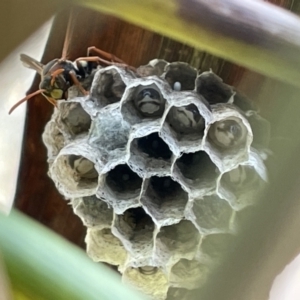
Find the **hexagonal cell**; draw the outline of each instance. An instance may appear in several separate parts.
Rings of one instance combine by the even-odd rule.
[[[186,220],[182,220],[177,224],[162,227],[156,237],[156,250],[155,255],[160,262],[161,265],[165,265],[172,255],[174,261],[180,258],[187,258],[192,259],[194,256],[197,249],[197,246],[200,240],[200,235],[198,231],[195,227],[190,221]]]
[[[136,261],[142,263],[144,262],[147,266],[152,254],[153,246],[153,235],[155,227],[154,223],[151,218],[142,207],[127,209],[122,215],[115,215],[114,222],[112,229],[113,234],[121,239],[125,248],[129,251],[130,255],[134,257]]]
[[[212,264],[216,266],[221,263],[222,259],[228,255],[233,249],[234,235],[230,234],[210,234],[203,237],[197,257],[198,259],[207,264]]]
[[[92,258],[95,262],[104,262],[113,265],[118,265],[123,266],[125,262],[127,257],[127,253],[120,240],[112,234],[110,229],[106,228],[101,230],[88,228],[86,237],[85,241],[87,245],[87,249],[86,249],[88,256]]]
[[[160,119],[163,115],[165,108],[166,101],[161,92],[157,84],[153,83],[144,85],[140,85],[128,88],[128,90],[122,101],[121,112],[124,119],[131,124],[141,123],[145,120],[155,120]]]
[[[165,68],[168,63],[168,62],[162,59],[154,59],[150,61],[149,61],[147,65],[143,65],[137,68],[137,73],[141,76],[143,77],[156,75],[157,76],[161,76],[163,73]]]
[[[182,188],[179,183],[175,182],[170,176],[162,177],[153,176],[145,182],[145,189],[141,198],[141,202],[144,206],[147,211],[153,216],[155,222],[161,226],[174,224],[179,222],[182,218],[184,214],[184,210],[188,199],[188,195]]]
[[[59,114],[58,117],[58,122],[61,128],[64,133],[69,135],[73,139],[77,136],[82,135],[86,135],[90,129],[91,123],[91,118],[89,114],[84,110],[80,102],[70,102],[60,101],[58,105]]]
[[[176,94],[168,99],[171,107],[166,112],[166,118],[160,133],[161,137],[172,147],[172,151],[178,156],[181,152],[193,152],[202,149],[202,140],[205,130],[205,125],[213,120],[210,108],[205,102],[205,99],[194,92],[188,92],[184,91]],[[175,152],[177,147],[180,151]]]
[[[109,203],[114,208],[116,213],[121,213],[125,210],[130,207],[134,207],[138,206],[142,185],[143,180],[125,164],[120,164],[122,165],[118,165],[107,173],[102,175],[99,181],[99,189],[97,192],[97,196],[101,199]]]
[[[218,192],[224,196],[235,210],[239,210],[256,202],[258,193],[261,192],[262,188],[264,184],[263,180],[256,171],[254,167],[250,165],[239,165],[238,167],[223,174],[220,180]]]
[[[214,233],[229,232],[230,230],[230,223],[233,213],[232,209],[227,202],[227,201],[213,194],[209,196],[205,196],[202,198],[195,199],[193,203],[192,211],[195,217],[195,221],[197,226],[201,233],[206,234],[210,233]]]
[[[171,138],[178,145],[180,152],[187,151],[196,151],[201,148],[205,127],[205,121],[203,117],[195,104],[188,104],[190,105],[179,107],[172,106],[168,113],[162,129],[161,133],[164,138],[168,140]]]
[[[178,288],[170,287],[168,291],[166,300],[188,300],[193,299],[192,296],[194,296],[190,293],[193,293],[189,290],[184,288]]]
[[[196,88],[197,92],[205,98],[209,103],[209,104],[226,103],[231,103],[233,100],[232,96],[233,98],[234,93],[231,86],[227,85],[228,84],[223,83],[223,80],[211,71],[207,71],[209,72],[204,72],[197,77],[196,82]]]
[[[137,148],[141,151],[145,153],[151,158],[155,159],[159,159],[170,160],[172,153],[167,144],[159,137],[158,133],[153,133],[149,135],[138,139],[136,139],[137,144]]]
[[[182,140],[182,139],[186,138],[186,135],[190,135],[195,140],[201,139],[204,135],[205,121],[201,115],[196,105],[194,104],[190,104],[186,106],[178,107],[173,106],[170,110],[167,116],[166,121],[173,130],[178,140]]]
[[[124,92],[126,88],[124,77],[124,71],[122,71],[118,68],[114,67],[108,67],[99,70],[96,74],[92,85],[90,97],[95,103],[98,108],[101,108],[113,103],[119,102],[121,99]]]
[[[189,65],[189,64],[182,62],[174,62],[167,65],[165,70],[165,74],[164,76],[166,80],[170,85],[172,89],[177,91],[190,90],[194,90],[195,86],[195,82],[197,75],[197,70]]]
[[[208,125],[205,131],[205,135],[203,148],[209,155],[213,162],[217,165],[221,172],[225,172],[235,167],[239,164],[244,163],[249,159],[249,152],[253,137],[252,131],[249,123],[245,117],[235,108],[232,105],[220,104],[215,105],[213,111],[215,121]]]
[[[106,203],[102,201],[94,195],[90,196],[81,198],[72,199],[72,203],[73,209],[75,214],[79,216],[85,226],[89,227],[93,227],[99,229],[110,227],[112,225],[113,215],[113,209],[109,207]]]
[[[103,163],[111,162],[117,160],[121,157],[126,156],[127,150],[126,148],[129,136],[130,129],[130,125],[124,121],[120,112],[118,104],[114,105],[104,108],[98,113],[97,118],[93,121],[91,129],[89,135],[88,143],[102,152],[100,158]]]
[[[171,286],[176,287],[190,289],[195,289],[200,287],[206,282],[208,270],[207,267],[198,261],[194,260],[180,259],[172,268],[169,277],[169,282]]]
[[[219,170],[216,166],[211,160],[208,154],[204,151],[199,151],[194,153],[185,153],[176,161],[173,175],[177,178],[192,190],[199,189],[207,189],[209,190],[215,187],[217,179],[220,174]]]
[[[237,152],[239,148],[244,148],[246,143],[247,135],[248,132],[244,124],[237,118],[233,117],[212,123],[208,131],[208,140],[214,147],[216,149],[220,152],[229,151],[227,150],[235,149]]]
[[[155,267],[155,273],[152,274],[147,272],[145,273],[143,270],[144,268],[151,269],[153,268],[150,266],[146,266],[141,268],[136,268],[128,267],[123,274],[122,279],[123,283],[133,286],[136,289],[151,297],[151,299],[164,300],[166,297],[168,289],[168,281],[165,274],[159,269]]]
[[[170,174],[170,169],[173,161],[172,157],[172,153],[168,145],[160,138],[158,133],[154,132],[146,136],[139,138],[133,140],[130,145],[130,158],[129,163],[134,170],[142,176],[149,176],[159,174]]]
[[[49,169],[49,175],[53,180],[58,190],[67,198],[76,198],[95,195],[98,183],[98,179],[101,168],[104,167],[96,160],[99,154],[97,150],[88,145],[86,139],[77,139],[63,148],[56,157],[53,163]]]

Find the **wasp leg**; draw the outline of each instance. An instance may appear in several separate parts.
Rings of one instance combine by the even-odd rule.
[[[118,63],[106,60],[101,58],[97,56],[91,56],[87,57],[80,57],[75,60],[75,62],[77,65],[79,61],[93,62],[97,62],[99,63],[101,62],[108,65],[112,65],[121,66],[123,67],[128,66],[124,63]]]
[[[56,70],[52,73],[51,74],[51,78],[52,76],[51,81],[51,86],[53,86],[56,78],[57,76],[64,72],[64,69],[60,68],[62,69],[58,69]]]
[[[57,103],[56,100],[50,97],[45,96],[48,101],[54,106],[57,107]]]
[[[81,84],[78,80],[76,76],[73,72],[74,71],[70,71],[69,74],[72,79],[73,83],[77,86],[84,95],[89,95],[89,92],[84,89]]]
[[[38,90],[28,95],[22,99],[12,106],[10,110],[9,109],[9,114],[11,114],[18,106],[24,102],[28,101],[30,99],[36,95],[40,94],[46,91],[47,90],[41,89]]]
[[[90,56],[90,53],[93,51],[100,56],[107,60],[109,60],[113,62],[116,62],[127,65],[126,64],[124,61],[112,54],[99,49],[94,46],[87,48],[87,56]]]
[[[136,72],[136,68],[135,68],[123,63],[112,62],[101,58],[97,56],[93,56],[89,57],[81,57],[76,59],[75,62],[78,66],[78,61],[96,62],[100,63],[101,62],[107,65],[112,65],[120,67],[127,68],[135,72]]]

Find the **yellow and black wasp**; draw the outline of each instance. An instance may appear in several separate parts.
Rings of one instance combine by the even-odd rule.
[[[43,94],[46,99],[53,105],[56,106],[56,101],[60,99],[65,99],[67,98],[66,94],[69,87],[76,84],[83,94],[89,94],[82,86],[80,82],[92,73],[92,71],[95,67],[95,63],[102,63],[108,65],[114,65],[123,66],[131,68],[123,61],[112,54],[101,50],[95,47],[88,47],[88,56],[78,58],[74,61],[67,60],[66,58],[54,59],[45,65],[25,54],[21,54],[21,60],[25,67],[31,68],[41,75],[41,81],[38,90],[28,95],[19,101],[10,109],[9,114],[10,114],[21,104],[38,94]],[[97,54],[106,58],[104,59],[99,56],[90,56],[91,51],[93,51]]]

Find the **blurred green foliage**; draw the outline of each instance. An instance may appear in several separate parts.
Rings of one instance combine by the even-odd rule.
[[[9,217],[0,214],[0,250],[13,288],[19,295],[17,299],[22,295],[32,300],[38,299],[49,300],[93,300],[109,300],[124,299],[139,300],[143,298],[121,284],[119,276],[106,266],[92,262],[86,255],[84,251],[74,246],[65,240],[41,225],[16,211],[13,211]]]
[[[298,54],[300,50],[300,19],[295,15],[283,9],[262,1],[225,0],[212,2],[203,0],[170,0],[166,1],[156,0],[109,0],[84,0],[82,4],[97,10],[111,14],[123,19],[187,44],[253,70],[270,77],[295,85],[300,87],[300,58]],[[201,10],[209,8],[208,13],[202,14]]]

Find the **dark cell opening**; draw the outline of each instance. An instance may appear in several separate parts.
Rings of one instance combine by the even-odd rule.
[[[153,190],[157,195],[160,199],[162,203],[163,202],[169,199],[179,195],[179,193],[183,192],[182,188],[181,188],[180,184],[174,181],[169,177],[159,177],[155,176],[150,178],[150,184]]]
[[[147,229],[147,231],[152,231],[154,228],[154,224],[150,216],[145,212],[143,208],[139,207],[137,208],[132,208],[125,211],[123,217],[124,222],[125,222],[129,225],[133,232],[137,232],[142,230]]]
[[[162,177],[152,176],[146,183],[147,187],[145,192],[142,196],[141,200],[142,204],[146,207],[151,215],[160,223],[164,225],[167,217],[168,219],[168,225],[174,224],[179,222],[183,217],[185,208],[188,201],[188,194],[182,188],[179,183],[175,182],[171,177],[167,176]]]
[[[157,159],[161,158],[164,159],[170,159],[172,155],[172,153],[169,148],[167,144],[158,136],[158,133],[153,133],[149,135],[148,136],[137,139],[137,144],[139,149],[143,152],[149,155],[149,157]]]
[[[184,177],[193,180],[202,179],[207,180],[214,179],[218,174],[216,167],[211,160],[209,156],[205,151],[199,151],[194,153],[185,153],[177,160],[176,164]]]
[[[210,104],[223,103],[227,103],[230,98],[232,95],[232,91],[230,87],[224,83],[223,83],[221,79],[214,74],[212,73],[207,73],[209,74],[201,75],[197,80],[197,92],[205,98],[209,103]]]
[[[114,103],[120,101],[121,98],[125,90],[126,86],[122,80],[120,75],[117,73],[113,74],[109,73],[106,73],[102,75],[105,76],[105,81],[106,83],[103,88],[103,94],[106,99],[107,99],[108,103]]]
[[[197,74],[197,71],[187,64],[185,63],[172,63],[166,68],[168,69],[166,73],[165,78],[168,82],[170,85],[172,89],[178,90],[193,90],[195,87],[195,82]],[[180,88],[178,89],[176,87],[175,83],[179,83]],[[174,87],[175,84],[175,89]]]
[[[109,171],[106,178],[106,182],[110,189],[115,192],[122,193],[134,192],[140,190],[141,188],[142,183],[142,179],[135,173],[126,165],[117,165],[113,170]]]

